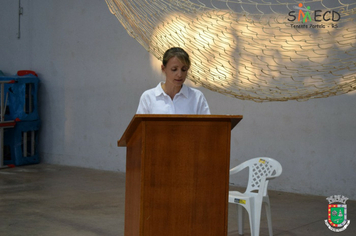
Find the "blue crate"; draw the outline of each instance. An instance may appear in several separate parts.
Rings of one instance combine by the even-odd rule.
[[[16,122],[15,128],[8,128],[4,129],[4,165],[10,165],[12,164],[18,166],[30,164],[36,164],[40,162],[38,151],[38,133],[41,123],[39,119],[35,121],[24,121]],[[33,131],[33,139],[31,136]],[[23,137],[25,133],[27,137]],[[25,149],[26,153],[23,153]]]
[[[5,121],[10,120],[14,120],[17,118],[23,121],[31,121],[39,119],[38,110],[38,90],[39,80],[37,76],[30,74],[22,76],[0,76],[0,81],[13,81],[13,83],[8,83],[4,84],[4,101],[7,100],[5,116]]]

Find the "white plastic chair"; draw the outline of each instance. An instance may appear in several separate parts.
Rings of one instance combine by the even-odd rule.
[[[281,175],[282,171],[282,167],[278,161],[268,157],[258,157],[246,161],[230,170],[230,175],[236,174],[247,167],[249,168],[249,174],[248,185],[245,192],[241,193],[237,191],[229,191],[229,203],[238,204],[238,230],[240,235],[242,235],[244,230],[244,212],[242,208],[243,207],[247,210],[249,217],[251,236],[259,236],[262,203],[265,203],[269,232],[269,236],[273,236],[271,215],[269,197],[267,191],[268,181]]]

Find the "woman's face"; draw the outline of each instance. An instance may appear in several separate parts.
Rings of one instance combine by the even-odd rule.
[[[175,57],[170,58],[167,63],[166,66],[162,65],[162,71],[165,73],[166,77],[166,81],[169,85],[178,86],[182,86],[186,79],[189,67],[188,67],[184,64],[175,56]]]

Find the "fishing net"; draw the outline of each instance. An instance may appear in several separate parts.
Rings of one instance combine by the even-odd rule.
[[[213,91],[241,99],[259,102],[296,100],[301,101],[344,94],[356,89],[356,3],[352,0],[326,0],[302,1],[288,0],[284,1],[272,0],[180,0],[106,0],[109,9],[118,19],[130,35],[134,38],[149,52],[160,60],[164,52],[171,47],[183,47],[190,55],[192,63],[188,79],[195,83]]]

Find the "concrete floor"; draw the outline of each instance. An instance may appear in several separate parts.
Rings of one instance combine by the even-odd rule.
[[[105,236],[119,236],[124,235],[124,203],[125,173],[120,173],[54,165],[40,164],[4,169],[0,169],[0,236],[92,236],[96,235]],[[307,235],[316,236],[326,236],[330,235],[345,236],[356,235],[356,201],[347,201],[348,211],[348,218],[352,222],[344,232],[334,233],[327,228],[324,222],[327,217],[327,207],[328,203],[324,197],[310,196],[270,191],[269,195],[271,200],[274,235],[285,236]],[[229,209],[228,236],[237,236],[236,205],[230,205]],[[260,235],[268,235],[266,218],[263,210]],[[245,225],[245,235],[249,236],[249,226]]]

